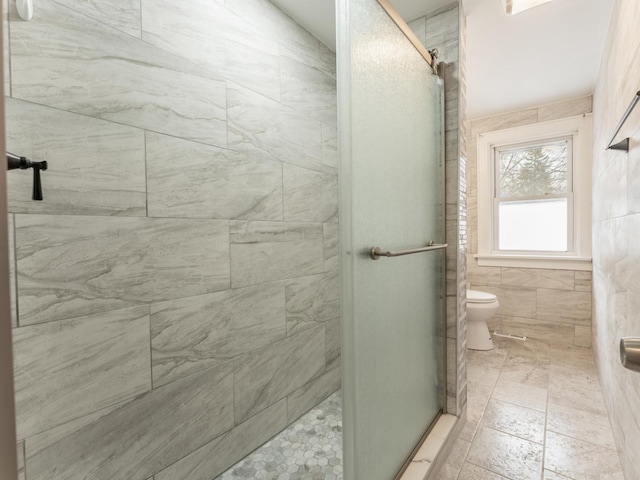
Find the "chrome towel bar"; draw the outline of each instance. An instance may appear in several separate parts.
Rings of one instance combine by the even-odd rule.
[[[419,253],[448,248],[448,244],[435,244],[434,242],[430,242],[427,246],[418,248],[405,250],[395,251],[383,251],[378,247],[372,247],[370,250],[370,255],[371,259],[375,260],[379,260],[380,257],[395,257]]]

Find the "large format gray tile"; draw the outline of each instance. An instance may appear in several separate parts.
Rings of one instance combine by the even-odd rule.
[[[110,217],[16,215],[17,272],[18,276],[18,304],[21,325],[39,323],[101,312],[146,303],[204,294],[229,288],[228,225],[227,221]]]
[[[341,372],[339,368],[334,368],[316,378],[287,396],[287,413],[288,423],[292,422],[307,412],[330,395],[340,389],[341,383]]]
[[[143,306],[83,317],[14,329],[14,358],[18,438],[25,438],[144,392],[151,389],[149,339],[149,322],[148,307]]]
[[[340,284],[338,271],[294,279],[286,281],[286,298],[287,334],[290,335],[336,318],[340,317]]]
[[[539,480],[541,476],[543,457],[543,446],[514,436],[487,428],[481,428],[472,444],[467,457],[468,462],[511,479],[524,480]]]
[[[325,334],[324,325],[302,332],[270,345],[253,353],[237,358],[234,362],[234,379],[236,423],[240,423],[304,385],[315,376],[323,372],[325,368]]]
[[[233,427],[233,377],[230,365],[226,364],[190,376],[146,393],[125,404],[77,430],[69,432],[63,437],[58,436],[48,446],[42,438],[37,447],[30,448],[27,441],[27,467],[30,480],[83,480],[89,478],[119,480],[143,480],[164,469]]]
[[[577,480],[625,480],[616,450],[598,446],[583,440],[579,440],[552,432],[548,431],[546,437],[545,468]]]
[[[532,269],[528,268],[503,268],[501,282],[505,285],[510,285],[526,287],[548,288],[567,290],[574,290],[575,285],[574,278],[574,271],[568,270]]]
[[[542,412],[491,399],[483,416],[483,425],[487,427],[537,443],[542,444],[544,439],[545,425],[545,414]]]
[[[18,480],[25,480],[24,449],[24,442],[19,442],[17,445],[17,452],[18,474]]]
[[[325,124],[324,124],[322,126],[322,160],[323,170],[332,173],[337,173],[339,165],[338,138],[336,128]]]
[[[546,411],[547,399],[547,389],[537,387],[513,382],[500,379],[497,383],[493,392],[492,397],[497,400],[514,404],[519,406],[536,410],[542,412]]]
[[[466,461],[463,465],[458,477],[457,480],[508,480],[504,477],[495,473],[467,462]]]
[[[146,216],[145,179],[145,149],[144,134],[142,130],[6,97],[5,103],[7,150],[18,155],[48,162],[48,170],[42,173],[44,201],[35,203],[31,198],[32,172],[17,170],[7,174],[7,186],[10,212],[22,213]]]
[[[326,357],[327,369],[335,368],[341,366],[341,352],[342,348],[341,341],[341,334],[342,328],[341,317],[327,321],[325,324],[326,336]]]
[[[323,247],[322,226],[318,224],[230,221],[230,246],[232,286],[237,287],[318,273],[323,272]]]
[[[338,176],[289,165],[283,165],[283,190],[284,220],[288,222],[315,222],[336,223],[338,219]]]
[[[323,239],[324,261],[324,271],[339,270],[339,227],[335,224],[323,224]]]
[[[220,4],[205,0],[191,0],[188,4],[177,0],[142,0],[142,10],[143,40],[199,64],[208,65],[226,79],[231,80],[277,100],[280,96],[279,44],[267,37],[262,30],[252,25],[244,19],[239,17]]]
[[[537,310],[538,318],[543,320],[558,321],[580,325],[590,325],[591,319],[591,293],[579,291],[566,291],[560,290],[539,288],[537,291]],[[558,311],[558,304],[563,306],[561,313]]]
[[[40,0],[38,4],[38,14],[29,22],[20,21],[12,13],[11,32],[11,46],[12,91],[14,97],[66,110],[215,145],[226,146],[226,95],[224,81],[211,69],[182,59],[85,16],[50,0]]]
[[[278,161],[316,170],[322,170],[322,125],[319,121],[311,119],[306,115],[296,111],[289,107],[231,82],[227,82],[227,94],[228,144],[229,148],[266,160]]]
[[[179,479],[198,480],[211,480],[282,430],[287,424],[287,417],[286,400],[284,399],[259,413],[181,459],[174,464],[156,474],[154,480],[175,480]]]
[[[9,272],[10,302],[10,307],[11,323],[12,327],[16,327],[18,324],[17,299],[16,294],[16,272],[15,257],[14,234],[14,215],[9,214],[7,227],[8,233],[8,250]]]
[[[54,0],[55,2],[72,9],[80,13],[135,37],[141,38],[141,4],[140,0],[97,0],[79,2],[72,0]]]
[[[221,363],[240,355],[248,353],[286,336],[284,284],[276,283],[238,289],[158,303],[151,305],[151,335],[153,379],[154,387]]]
[[[293,59],[282,56],[281,61],[281,102],[297,110],[306,114],[310,117],[337,128],[337,108],[336,79],[318,69]]]
[[[547,430],[578,439],[583,439],[595,444],[615,450],[616,447],[608,417],[605,415],[587,412],[570,407],[557,405],[550,402],[548,410],[547,423]]]
[[[149,205],[149,216],[162,217],[267,220],[282,220],[282,166],[275,162],[260,162],[233,151],[148,132],[146,136],[148,201]]]

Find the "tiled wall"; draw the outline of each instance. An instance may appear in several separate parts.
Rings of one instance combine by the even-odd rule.
[[[102,478],[129,480],[209,480],[265,441],[340,386],[340,334],[337,241],[337,169],[335,55],[266,0],[106,0],[99,2],[38,0],[33,21],[20,21],[12,1],[6,31],[10,40],[5,48],[7,133],[8,150],[35,159],[48,159],[50,169],[43,173],[44,202],[31,201],[31,172],[9,172],[10,225],[15,283],[13,309],[19,451],[30,480]]]
[[[631,479],[640,478],[640,463],[637,458],[640,447],[640,374],[624,369],[620,363],[618,345],[621,337],[629,336],[640,337],[640,209],[640,107],[636,108],[615,140],[631,137],[629,153],[604,151],[617,124],[629,103],[640,88],[640,37],[637,26],[640,21],[640,3],[617,0],[614,7],[609,32],[594,96],[593,240],[594,274],[594,349],[608,411],[626,478]]]
[[[592,315],[591,272],[586,271],[478,266],[477,261],[472,255],[478,252],[478,234],[477,149],[478,135],[488,132],[564,118],[591,112],[592,108],[592,96],[587,96],[566,101],[503,114],[471,121],[469,136],[468,188],[469,234],[469,255],[467,259],[467,275],[470,288],[493,293],[498,297],[500,305],[499,313],[489,324],[491,331],[586,347],[591,345],[591,321]]]
[[[466,148],[464,118],[466,88],[464,64],[466,27],[462,8],[455,2],[415,20],[408,24],[428,49],[437,48],[439,52],[438,61],[444,66],[445,96],[445,114],[446,222],[446,241],[449,245],[447,252],[447,412],[462,416],[466,410],[466,375],[465,360],[466,338],[466,309],[465,296],[466,292],[465,261],[467,239],[466,234]]]

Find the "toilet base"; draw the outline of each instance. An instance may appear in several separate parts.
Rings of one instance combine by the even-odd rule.
[[[485,321],[467,322],[467,348],[473,350],[478,350],[483,351],[492,350],[494,347],[491,335]]]

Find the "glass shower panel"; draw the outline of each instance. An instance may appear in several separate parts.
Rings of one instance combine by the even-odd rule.
[[[343,367],[345,479],[390,480],[396,475],[443,407],[443,282],[445,249],[373,261],[369,255],[371,247],[379,246],[383,250],[402,250],[425,246],[428,242],[443,243],[444,235],[441,81],[388,15],[375,0],[338,0],[338,48],[341,169],[341,252],[343,283]]]

